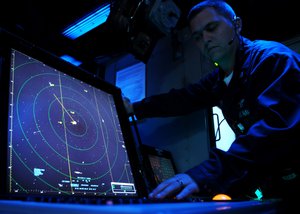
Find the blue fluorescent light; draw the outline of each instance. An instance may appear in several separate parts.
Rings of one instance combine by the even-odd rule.
[[[76,66],[78,66],[82,64],[82,62],[78,60],[77,60],[74,58],[68,55],[64,55],[60,57],[62,59]]]
[[[86,16],[78,20],[63,31],[63,35],[73,40],[81,36],[89,31],[106,22],[108,16],[110,12],[110,4],[104,4]]]

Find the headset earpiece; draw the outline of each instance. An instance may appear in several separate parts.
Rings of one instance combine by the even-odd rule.
[[[237,28],[237,17],[235,15],[232,20],[232,23],[235,29]]]
[[[235,30],[237,31],[237,28],[238,30],[241,26],[241,21],[239,17],[235,16],[234,16],[232,20],[232,24],[233,24]]]

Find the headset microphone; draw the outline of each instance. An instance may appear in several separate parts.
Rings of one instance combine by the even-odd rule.
[[[234,20],[232,20],[234,28],[234,35],[230,41],[229,40],[228,45],[231,45],[235,39],[236,37],[236,33],[237,35],[236,30],[237,25],[236,21],[237,19],[235,15],[233,19]]]
[[[235,33],[231,40],[228,42],[228,45],[231,45],[235,39],[236,37],[236,33]]]

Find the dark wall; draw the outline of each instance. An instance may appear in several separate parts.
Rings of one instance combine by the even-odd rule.
[[[179,171],[184,171],[197,164],[207,158],[210,145],[208,126],[208,116],[206,110],[200,111],[184,116],[165,118],[158,118],[146,119],[142,121],[138,121],[138,129],[142,139],[142,143],[171,151],[175,159],[175,163]],[[146,90],[147,96],[166,92],[172,88],[178,88],[183,87],[197,80],[212,68],[210,64],[202,57],[197,49],[189,38],[189,33],[187,29],[183,29],[178,35],[178,42],[182,45],[180,49],[176,49],[173,45],[171,36],[167,36],[159,40],[150,58],[147,63],[146,86]],[[106,79],[110,81],[114,81],[115,71],[134,61],[134,57],[128,55],[114,61],[107,66],[106,75]],[[175,58],[174,51],[181,51],[180,56]]]

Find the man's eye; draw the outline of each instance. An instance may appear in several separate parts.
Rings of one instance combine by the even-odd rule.
[[[198,41],[202,39],[202,33],[200,32],[194,32],[192,35],[193,40]]]
[[[207,26],[207,28],[205,30],[209,32],[213,32],[217,27],[218,24],[217,23],[213,23],[213,24]]]

